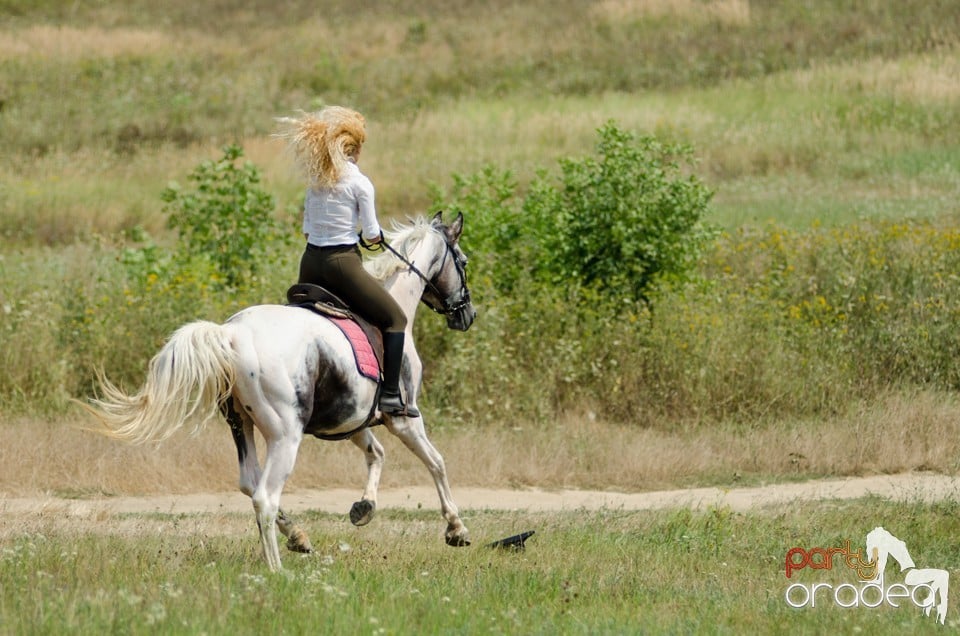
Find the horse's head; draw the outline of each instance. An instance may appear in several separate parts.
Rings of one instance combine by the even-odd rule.
[[[464,217],[460,212],[450,225],[445,225],[442,220],[442,213],[438,212],[431,220],[431,225],[438,230],[443,239],[443,244],[437,248],[439,252],[436,269],[431,268],[432,274],[424,290],[422,299],[431,309],[446,316],[448,328],[465,331],[471,326],[477,314],[470,297],[465,270],[468,259],[458,244],[463,228]]]

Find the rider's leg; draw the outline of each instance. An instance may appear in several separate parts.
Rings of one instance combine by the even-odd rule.
[[[363,268],[359,250],[355,245],[320,250],[318,254],[307,254],[301,266],[301,282],[316,282],[328,288],[340,297],[355,311],[380,329],[384,340],[384,366],[379,409],[389,415],[416,417],[420,415],[415,407],[405,407],[401,395],[399,385],[403,362],[405,331],[407,319],[401,308],[378,281]],[[319,264],[314,268],[310,262],[311,257],[317,258]],[[303,280],[315,274],[317,280]]]
[[[385,331],[383,335],[384,343],[384,369],[379,406],[382,412],[389,415],[398,415],[412,417],[419,417],[421,413],[414,407],[405,405],[400,394],[399,383],[402,366],[405,335],[403,331],[397,332]]]

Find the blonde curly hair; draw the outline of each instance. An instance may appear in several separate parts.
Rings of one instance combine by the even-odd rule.
[[[330,106],[314,113],[302,112],[298,118],[285,117],[277,119],[282,128],[275,136],[286,140],[294,155],[295,161],[309,179],[311,186],[330,187],[338,182],[348,161],[356,158],[366,138],[364,117],[358,112],[342,106]]]

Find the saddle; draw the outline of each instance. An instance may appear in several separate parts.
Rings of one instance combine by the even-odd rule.
[[[295,284],[287,290],[287,300],[289,305],[308,309],[329,319],[344,333],[353,348],[358,370],[364,376],[379,382],[380,378],[380,371],[383,367],[383,341],[381,331],[368,321],[351,311],[346,302],[328,290],[320,286],[311,284]]]

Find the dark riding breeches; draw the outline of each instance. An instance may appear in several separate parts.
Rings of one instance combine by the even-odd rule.
[[[322,247],[307,244],[300,263],[299,282],[320,285],[344,300],[354,311],[386,333],[404,333],[407,320],[400,307],[379,282],[363,268],[359,247],[355,245],[346,245]]]

